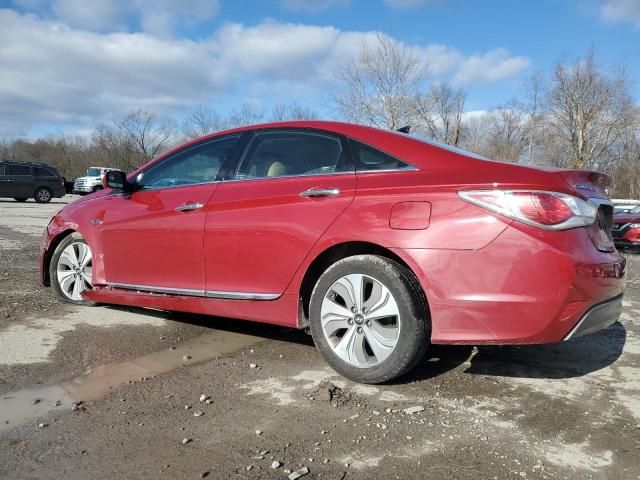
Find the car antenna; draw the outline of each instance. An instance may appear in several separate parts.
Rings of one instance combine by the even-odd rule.
[[[409,134],[411,129],[411,126],[409,125],[402,127],[396,130],[398,132]]]

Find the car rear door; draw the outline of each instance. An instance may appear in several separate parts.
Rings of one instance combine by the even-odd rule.
[[[235,170],[220,185],[209,206],[205,228],[206,291],[209,297],[251,299],[268,299],[277,297],[284,292],[298,268],[314,245],[331,224],[347,207],[354,198],[356,187],[356,178],[348,146],[345,139],[337,135],[318,131],[270,129],[256,132],[246,148]]]
[[[101,231],[101,240],[104,259],[105,277],[108,284],[119,287],[181,294],[202,296],[204,291],[203,235],[206,212],[206,205],[218,186],[217,178],[220,168],[238,140],[239,136],[230,136],[201,143],[174,154],[151,166],[142,172],[141,189],[132,194],[114,195],[104,198],[105,208]]]

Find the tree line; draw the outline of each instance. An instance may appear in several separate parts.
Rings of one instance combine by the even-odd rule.
[[[578,59],[557,61],[549,75],[537,72],[528,77],[520,90],[520,95],[487,111],[469,112],[465,110],[468,94],[465,89],[447,82],[436,82],[430,77],[429,68],[415,51],[383,34],[378,34],[375,42],[362,45],[358,57],[341,68],[337,76],[336,86],[327,98],[328,107],[342,120],[394,130],[406,126],[412,126],[412,133],[446,144],[463,148],[495,160],[531,165],[602,170],[613,178],[613,197],[640,198],[640,106],[631,95],[631,86],[623,67],[602,66],[593,49]],[[97,125],[90,137],[64,135],[33,140],[0,141],[0,157],[25,161],[42,161],[53,165],[69,178],[80,176],[89,165],[114,167],[129,171],[184,140],[227,128],[259,122],[319,118],[312,109],[294,103],[278,105],[268,113],[247,103],[224,115],[203,104],[192,109],[182,123],[161,120],[151,112],[135,110],[120,121]]]

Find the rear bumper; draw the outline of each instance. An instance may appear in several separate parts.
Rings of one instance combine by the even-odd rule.
[[[393,249],[416,274],[425,291],[431,316],[433,344],[541,344],[562,342],[582,320],[581,333],[616,320],[616,300],[623,294],[626,260],[617,252],[599,252],[584,229],[550,232],[523,225],[509,227],[486,247],[475,250]],[[612,302],[612,306],[590,312],[598,306]]]
[[[612,299],[608,300],[593,307],[586,312],[577,324],[564,339],[565,341],[577,337],[595,332],[608,327],[617,321],[622,311],[622,300],[623,296],[622,294]]]

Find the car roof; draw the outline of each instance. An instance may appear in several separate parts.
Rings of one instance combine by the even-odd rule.
[[[336,121],[314,120],[296,120],[292,121],[272,122],[252,125],[248,125],[216,132],[194,139],[167,152],[155,160],[159,160],[193,144],[226,135],[256,130],[283,129],[311,129],[344,135],[372,146],[402,159],[419,168],[426,166],[429,159],[436,155],[455,156],[474,159],[487,160],[486,158],[464,150],[399,132],[368,126]]]
[[[8,163],[20,165],[27,165],[32,166],[47,167],[56,170],[55,167],[45,163],[31,162],[24,162],[12,160],[0,160],[0,164],[1,163],[7,164]]]

